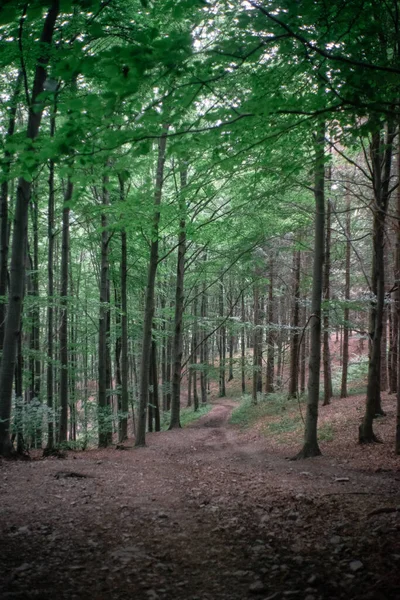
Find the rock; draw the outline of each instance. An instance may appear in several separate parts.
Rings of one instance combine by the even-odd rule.
[[[253,594],[257,594],[264,593],[266,590],[266,588],[262,581],[258,580],[254,582],[249,586],[249,592]]]
[[[347,477],[337,477],[336,479],[335,477],[335,482],[348,482],[351,480]]]
[[[17,533],[20,534],[30,533],[30,531],[29,526],[22,526],[18,528]]]
[[[363,569],[364,565],[363,564],[360,560],[354,560],[349,563],[349,567],[352,572],[356,572],[362,569]]]
[[[165,513],[163,512],[159,512],[161,513],[158,513],[157,517],[161,519],[167,519],[168,517],[169,516]]]
[[[331,542],[329,543],[336,545],[340,543],[341,541],[341,537],[336,535],[332,536],[329,541]]]
[[[28,570],[30,569],[32,565],[28,563],[24,563],[18,567],[14,570],[14,573],[18,574]]]

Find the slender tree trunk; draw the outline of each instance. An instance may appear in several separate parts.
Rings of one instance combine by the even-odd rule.
[[[9,238],[9,222],[8,207],[9,185],[8,177],[10,172],[12,159],[12,153],[5,148],[3,162],[3,180],[0,191],[0,361],[3,344],[6,310],[6,301],[8,270]],[[10,109],[8,126],[5,140],[10,139],[14,133],[18,100],[22,82],[22,71],[19,71],[15,86],[13,95],[10,101]]]
[[[397,283],[397,288],[395,292],[397,317],[397,329],[396,333],[397,337],[397,359],[398,361],[396,365],[397,373],[397,389],[396,424],[395,449],[396,455],[400,455],[400,185],[397,189],[397,220],[396,243],[395,276]],[[397,176],[399,182],[400,180],[400,142],[398,143],[397,166]],[[398,128],[398,133],[400,133],[400,125]]]
[[[200,374],[201,396],[201,401],[203,404],[207,403],[207,389],[208,367],[208,345],[206,321],[207,317],[208,303],[207,286],[204,280],[201,297],[201,310],[200,308],[202,327],[202,342],[200,350],[201,371]],[[204,259],[206,262],[206,253]]]
[[[159,393],[159,378],[158,371],[157,348],[156,342],[153,338],[152,343],[151,354],[152,376],[153,400],[153,404],[154,426],[156,432],[160,432],[161,430],[160,410]]]
[[[140,371],[139,412],[138,417],[137,432],[135,446],[139,447],[145,445],[146,421],[149,381],[149,367],[151,350],[154,309],[155,281],[158,263],[158,232],[160,217],[160,208],[164,175],[164,169],[166,150],[167,133],[169,127],[166,125],[162,136],[160,137],[158,147],[158,159],[154,198],[154,211],[152,236],[145,300],[145,302],[141,364]]]
[[[226,384],[225,386],[226,370],[226,329],[225,325],[221,325],[219,332],[219,397],[226,397]],[[219,282],[219,297],[218,295],[219,316],[222,322],[224,315],[224,287],[222,275]]]
[[[323,313],[323,361],[324,383],[324,395],[323,406],[329,405],[333,394],[332,385],[331,369],[330,342],[330,311],[329,307],[330,297],[330,277],[331,261],[330,257],[331,251],[331,199],[328,197],[326,213],[326,230],[325,253],[323,291],[324,306]],[[331,166],[329,166],[328,173],[329,189],[331,186]]]
[[[321,454],[318,443],[317,433],[319,393],[320,387],[321,351],[321,310],[324,256],[325,210],[325,200],[324,185],[325,181],[324,156],[325,123],[321,122],[318,128],[315,151],[315,182],[314,186],[315,206],[315,227],[314,250],[313,279],[311,305],[312,316],[310,322],[310,345],[308,391],[305,431],[305,438],[303,448],[295,458],[305,458],[317,456]]]
[[[11,261],[9,304],[4,331],[3,353],[0,374],[0,455],[7,455],[11,452],[10,433],[11,400],[18,339],[20,335],[20,322],[25,274],[25,262],[27,238],[28,211],[31,194],[32,183],[21,177],[18,182],[16,206],[15,206]],[[42,92],[46,76],[46,68],[48,63],[55,24],[59,13],[59,0],[53,0],[44,22],[39,44],[43,52],[37,62],[29,111],[27,130],[27,138],[33,140],[38,136],[44,107],[36,101],[38,97]],[[32,152],[36,151],[32,146]]]
[[[98,443],[99,447],[106,447],[112,442],[111,423],[111,411],[110,400],[108,396],[108,390],[110,386],[109,347],[109,328],[110,308],[109,304],[110,292],[109,267],[109,249],[110,235],[108,229],[108,220],[107,209],[109,205],[109,192],[107,187],[109,182],[109,178],[106,174],[103,178],[102,201],[103,211],[101,215],[101,254],[100,277],[100,304],[99,325],[98,348]]]
[[[241,316],[242,320],[241,337],[241,385],[242,393],[245,394],[246,392],[246,337],[245,324],[246,320],[244,292],[242,292],[241,299]]]
[[[342,371],[341,390],[340,397],[345,399],[348,395],[347,388],[349,356],[349,332],[350,322],[349,324],[350,312],[349,306],[350,298],[350,270],[351,248],[351,199],[350,195],[347,195],[346,204],[346,226],[345,230],[346,234],[346,245],[345,268],[345,291],[344,326],[342,348]]]
[[[120,270],[121,292],[121,402],[120,406],[121,410],[121,414],[119,422],[119,441],[122,442],[128,438],[128,421],[129,399],[128,381],[129,375],[128,346],[128,317],[127,312],[128,308],[127,303],[127,275],[128,271],[127,260],[127,235],[124,227],[121,232],[121,265]],[[125,201],[124,181],[120,177],[120,196],[121,200]]]
[[[60,306],[61,318],[59,334],[60,350],[60,411],[59,434],[59,441],[61,444],[67,442],[68,424],[68,369],[69,365],[68,346],[68,315],[69,267],[70,243],[70,225],[69,221],[70,213],[70,202],[73,192],[73,184],[68,176],[64,197],[64,205],[62,217],[62,238],[61,271]]]
[[[173,342],[172,363],[173,367],[172,372],[172,382],[171,415],[169,429],[180,428],[180,405],[181,383],[182,360],[183,348],[183,329],[182,329],[184,309],[184,287],[185,265],[186,243],[186,199],[184,193],[187,183],[187,168],[183,167],[180,172],[179,210],[180,214],[178,244],[177,267],[175,301],[174,333]]]
[[[297,397],[298,391],[299,361],[299,352],[300,332],[299,328],[300,324],[300,306],[299,302],[300,298],[300,283],[301,261],[301,254],[300,250],[295,250],[293,253],[293,297],[292,320],[292,329],[290,349],[290,369],[289,392],[289,398],[293,398]]]
[[[46,382],[47,388],[48,428],[48,438],[46,452],[51,453],[55,445],[54,432],[54,372],[53,368],[54,354],[53,337],[54,339],[54,227],[55,229],[54,202],[55,191],[54,182],[54,173],[55,165],[53,160],[50,160],[49,167],[49,176],[48,183],[49,187],[48,208],[48,243],[47,266],[47,275],[48,279],[47,288],[48,301],[47,308],[47,373]],[[50,136],[54,138],[55,128],[55,117],[53,116],[50,123]]]
[[[274,314],[274,299],[273,295],[274,277],[274,259],[272,254],[270,258],[269,277],[268,300],[268,326],[266,343],[267,341],[267,356],[266,379],[266,393],[274,393],[274,366],[275,344]]]
[[[368,380],[365,415],[359,429],[359,443],[372,443],[378,441],[373,431],[373,418],[378,413],[382,413],[380,398],[381,347],[385,290],[384,283],[384,255],[385,233],[385,219],[388,206],[392,151],[392,145],[395,133],[392,125],[388,123],[384,143],[381,139],[381,130],[376,131],[372,137],[371,150],[371,158],[375,204],[373,216],[373,258],[371,279],[372,291],[374,295],[370,310],[370,350],[368,370]]]

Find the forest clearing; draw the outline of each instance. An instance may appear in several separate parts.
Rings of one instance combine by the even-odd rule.
[[[133,449],[130,439],[125,450],[109,449],[70,453],[64,460],[36,455],[37,460],[0,463],[2,551],[0,559],[0,585],[3,599],[119,599],[160,600],[175,598],[183,600],[304,599],[394,600],[400,596],[400,471],[398,460],[387,445],[363,446],[356,443],[356,431],[364,397],[356,396],[325,406],[324,420],[335,424],[330,441],[320,441],[324,455],[308,462],[286,460],[296,452],[296,434],[261,434],[265,419],[250,428],[229,424],[229,417],[239,402],[227,399],[214,399],[212,411],[182,430],[149,434],[146,448]],[[379,420],[378,433],[387,439],[394,435],[395,402],[393,397],[383,398],[387,416]],[[347,419],[335,423],[335,419],[346,411]]]

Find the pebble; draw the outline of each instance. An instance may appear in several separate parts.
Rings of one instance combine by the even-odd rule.
[[[266,588],[264,584],[259,580],[258,580],[254,582],[249,586],[249,592],[253,594],[257,594],[262,593],[266,591]]]
[[[356,572],[363,568],[364,567],[363,563],[359,560],[354,560],[349,563],[349,567],[351,571]]]

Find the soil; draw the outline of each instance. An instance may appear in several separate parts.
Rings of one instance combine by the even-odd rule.
[[[356,397],[324,407],[323,417],[336,423],[332,441],[321,443],[323,457],[293,462],[286,460],[299,450],[299,438],[267,439],[258,427],[243,431],[227,423],[235,401],[217,399],[211,412],[185,429],[148,434],[146,448],[134,449],[132,440],[122,449],[93,450],[70,454],[63,460],[54,457],[0,462],[0,524],[2,535],[0,558],[0,598],[5,599],[176,600],[242,600],[249,598],[264,600],[328,600],[395,600],[400,598],[400,459],[393,453],[394,399],[386,398],[387,416],[376,425],[386,444],[363,447],[356,445],[357,422],[364,398]]]

